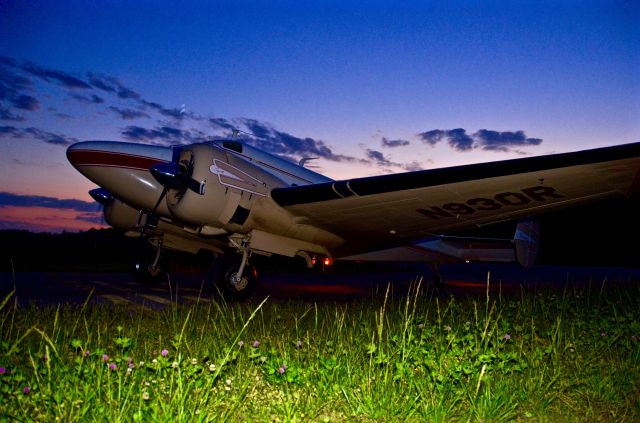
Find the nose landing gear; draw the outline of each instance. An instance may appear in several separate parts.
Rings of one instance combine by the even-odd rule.
[[[142,255],[134,264],[133,269],[134,276],[137,281],[144,284],[153,285],[157,285],[163,281],[167,272],[161,262],[162,244],[162,238],[152,238],[148,240],[155,251],[150,251],[147,246],[147,253]]]

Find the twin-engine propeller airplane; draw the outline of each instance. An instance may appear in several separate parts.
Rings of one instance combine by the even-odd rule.
[[[74,144],[67,149],[68,159],[77,170],[101,187],[89,193],[103,205],[106,222],[131,234],[146,237],[156,249],[155,259],[138,265],[151,276],[159,274],[160,253],[164,248],[196,253],[203,250],[212,252],[215,257],[207,277],[227,299],[244,299],[255,290],[257,275],[251,259],[252,254],[303,257],[311,268],[314,263],[335,260],[416,261],[434,263],[476,261],[517,262],[526,267],[533,265],[538,249],[538,224],[532,218],[541,213],[616,196],[627,196],[640,191],[640,143],[629,144],[583,151],[396,174],[335,181],[304,167],[304,160],[297,165],[236,140],[222,140],[188,145],[166,147],[107,141],[87,141]],[[513,221],[517,224],[513,240],[454,237],[446,235],[502,221]]]

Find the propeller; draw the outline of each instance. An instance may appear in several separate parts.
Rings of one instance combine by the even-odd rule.
[[[178,191],[179,195],[183,194],[187,188],[201,195],[204,194],[204,183],[195,180],[191,177],[193,170],[192,162],[186,163],[182,160],[180,163],[172,162],[159,163],[150,167],[150,172],[155,179],[164,186],[163,195],[170,189]]]
[[[95,201],[104,206],[110,204],[114,199],[113,195],[108,191],[102,188],[97,188],[89,191],[89,194]]]

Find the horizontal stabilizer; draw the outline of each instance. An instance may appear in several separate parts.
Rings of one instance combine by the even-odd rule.
[[[539,243],[539,223],[533,219],[518,223],[513,239],[485,238],[442,236],[437,236],[410,246],[398,247],[338,258],[339,260],[364,261],[413,262],[434,262],[445,263],[468,262],[517,262],[525,268],[533,267],[537,256]]]

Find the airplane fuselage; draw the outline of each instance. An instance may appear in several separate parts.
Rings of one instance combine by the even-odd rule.
[[[226,239],[202,242],[202,238],[219,236],[238,238],[250,237],[254,249],[260,252],[293,256],[302,251],[329,255],[327,248],[342,244],[342,239],[319,228],[304,224],[273,202],[269,195],[271,189],[327,182],[332,180],[305,168],[236,141],[222,141],[184,146],[164,147],[106,141],[87,141],[70,146],[67,153],[70,162],[89,179],[113,195],[116,199],[105,207],[105,218],[111,225],[134,233],[140,230],[145,212],[159,217],[157,232],[165,234],[168,242],[165,246],[187,250],[175,237],[183,236],[200,240],[197,247],[206,247],[219,253],[227,243]],[[196,189],[170,190],[165,193],[165,187],[152,174],[151,167],[169,163],[178,163],[189,168],[191,183]]]

